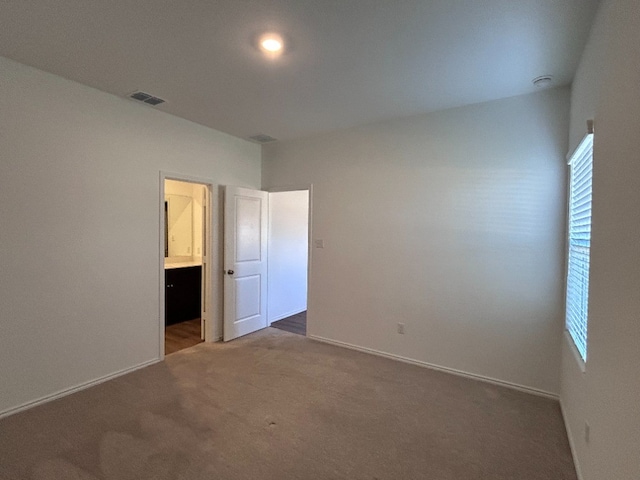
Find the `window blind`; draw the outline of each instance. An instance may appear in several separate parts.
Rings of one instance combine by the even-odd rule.
[[[570,187],[568,219],[568,257],[566,303],[566,327],[577,348],[583,360],[587,359],[587,331],[590,251],[593,157],[593,134],[588,134],[581,143],[572,156],[569,162],[570,168]]]

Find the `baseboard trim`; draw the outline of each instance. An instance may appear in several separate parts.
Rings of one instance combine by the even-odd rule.
[[[301,310],[295,310],[289,313],[275,317],[274,319],[269,320],[269,326],[274,322],[287,318],[291,316],[296,315],[305,311],[306,311],[306,308],[305,308]]]
[[[127,374],[160,362],[160,359],[154,359],[113,373],[66,389],[61,390],[52,394],[44,396],[32,401],[27,402],[0,412],[0,419],[9,416],[69,395]]]
[[[581,470],[573,437],[563,403],[561,399],[559,399],[560,408],[569,444],[572,457],[578,480],[583,480],[583,476]]]
[[[509,388],[520,391],[555,400],[559,400],[559,396],[553,393],[531,387],[521,385],[506,381],[501,380],[486,376],[446,367],[406,357],[352,344],[314,335],[307,334],[308,338],[321,342],[383,357],[422,367],[440,371]]]

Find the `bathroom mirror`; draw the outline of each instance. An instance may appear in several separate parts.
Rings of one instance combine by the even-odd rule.
[[[193,212],[192,197],[177,195],[165,195],[165,257],[171,257],[192,256],[193,234]]]

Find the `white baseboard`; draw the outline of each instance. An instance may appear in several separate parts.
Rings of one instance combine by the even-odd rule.
[[[566,414],[564,406],[561,399],[559,400],[561,412],[565,426],[567,436],[569,443],[570,449],[572,456],[575,469],[578,480],[583,480],[583,477],[578,459],[574,441]]]
[[[338,346],[395,360],[460,376],[469,378],[489,383],[540,396],[556,400],[560,400],[557,394],[538,389],[509,382],[481,375],[463,371],[401,356],[373,349],[326,338],[314,335],[306,335],[310,338],[314,340]]]
[[[272,319],[268,320],[269,325],[274,322],[278,321],[303,312],[307,310],[304,308],[300,310],[295,310],[285,314],[277,316]]]
[[[121,376],[146,367],[161,361],[160,359],[154,359],[129,368],[124,369],[108,375],[65,389],[49,395],[44,396],[32,401],[27,402],[0,412],[0,418],[6,417],[14,414],[34,407],[72,394],[83,390],[107,381]]]

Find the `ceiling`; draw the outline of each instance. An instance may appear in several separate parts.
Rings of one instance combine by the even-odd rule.
[[[532,78],[542,75],[554,75],[554,86],[568,85],[573,77],[599,0],[140,0],[8,0],[0,2],[0,55],[122,97],[138,89],[167,100],[155,108],[242,138],[262,133],[284,140],[381,120],[433,111],[533,92]],[[276,60],[264,58],[255,46],[255,37],[266,30],[276,30],[287,39],[287,52]]]

